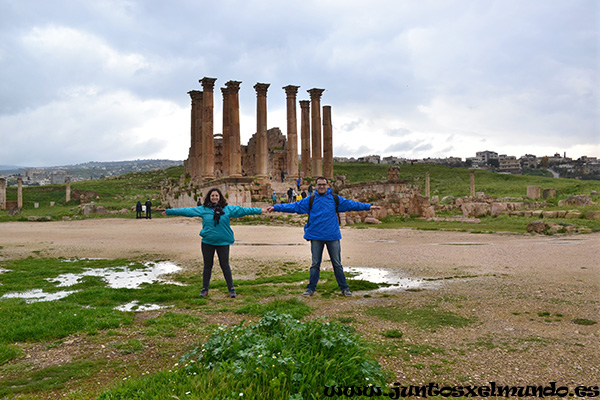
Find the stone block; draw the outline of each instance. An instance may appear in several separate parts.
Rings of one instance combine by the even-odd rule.
[[[565,218],[565,217],[567,213],[567,211],[565,210],[558,210],[557,213],[557,218]]]
[[[508,210],[508,204],[506,203],[495,202],[491,204],[491,214],[492,216],[496,216],[500,215],[504,213]]]
[[[528,233],[534,233],[539,234],[543,233],[546,228],[546,224],[542,221],[538,220],[537,221],[533,221],[528,224],[526,229]]]
[[[543,218],[557,218],[558,216],[558,215],[557,211],[543,211]]]
[[[379,224],[382,222],[375,218],[370,216],[365,218],[364,222],[370,224]]]
[[[586,212],[585,217],[587,219],[596,220],[600,220],[600,211],[588,211],[590,212]]]
[[[490,204],[486,203],[476,202],[471,203],[463,203],[461,207],[462,212],[464,216],[469,217],[475,217],[484,216],[491,212],[491,208]]]
[[[533,212],[532,210],[531,216],[535,218],[542,218],[543,211],[541,210],[534,210]]]
[[[543,192],[543,197],[544,199],[551,198],[555,198],[556,196],[556,189],[544,189]]]
[[[570,210],[566,212],[565,218],[572,219],[576,219],[581,218],[582,214],[581,212],[574,210]]]
[[[527,189],[527,197],[531,199],[537,199],[541,197],[541,187],[537,186],[528,186]]]

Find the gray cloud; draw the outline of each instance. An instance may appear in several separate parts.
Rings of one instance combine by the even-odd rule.
[[[93,2],[0,0],[0,86],[0,160],[6,164],[18,164],[27,159],[38,166],[88,161],[83,157],[105,160],[159,157],[186,158],[189,135],[189,90],[201,88],[197,80],[205,76],[218,77],[215,94],[215,122],[220,114],[220,87],[230,79],[241,80],[240,106],[249,121],[255,115],[256,95],[252,87],[257,82],[269,82],[269,122],[285,127],[280,115],[285,106],[284,85],[301,85],[298,100],[308,99],[307,88],[326,88],[321,103],[332,105],[336,155],[377,152],[404,152],[406,156],[432,156],[454,148],[455,156],[473,156],[483,142],[491,150],[516,155],[564,150],[600,154],[599,62],[597,8],[592,0],[570,0],[478,2],[463,0],[407,2],[380,0],[365,8],[363,1],[353,0],[286,2],[251,0],[240,2],[183,2],[102,0]],[[242,132],[255,132],[252,120],[242,127]],[[83,145],[70,152],[59,151],[79,142]]]

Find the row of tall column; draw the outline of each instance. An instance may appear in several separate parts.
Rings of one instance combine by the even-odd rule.
[[[296,105],[296,97],[299,86],[289,85],[282,88],[286,91],[287,135],[286,165],[288,176],[294,178],[301,176],[320,176],[333,177],[333,160],[331,106],[324,106],[322,121],[320,100],[324,89],[308,89],[311,100],[300,101],[301,111],[301,167],[298,171],[298,143]],[[213,179],[215,175],[214,132],[213,122],[214,96],[214,86],[216,79],[206,77],[200,80],[203,91],[193,90],[187,93],[191,96],[191,141],[186,169],[193,179]],[[221,90],[223,97],[223,143],[222,166],[223,176],[242,177],[239,108],[239,97],[240,81],[228,81]],[[267,93],[270,83],[258,83],[253,86],[257,94],[256,163],[256,175],[264,179],[268,174],[267,110]],[[321,120],[324,126],[321,131]]]

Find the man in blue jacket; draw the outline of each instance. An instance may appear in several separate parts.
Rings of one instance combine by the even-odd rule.
[[[268,213],[273,211],[303,214],[310,214],[304,229],[304,239],[311,241],[312,266],[311,264],[309,283],[303,295],[310,296],[314,294],[320,275],[320,267],[324,247],[326,246],[331,260],[338,285],[344,296],[351,296],[352,294],[348,287],[341,262],[341,248],[340,243],[341,235],[337,212],[373,210],[380,209],[380,207],[347,199],[334,195],[325,177],[319,177],[316,181],[316,191],[300,201],[288,204],[278,204],[267,208]]]

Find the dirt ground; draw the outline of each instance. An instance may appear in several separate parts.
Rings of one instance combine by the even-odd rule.
[[[354,317],[356,332],[390,350],[379,359],[382,364],[396,374],[396,382],[422,384],[433,382],[453,384],[482,384],[493,381],[507,385],[545,385],[552,381],[568,386],[600,385],[600,324],[582,325],[572,322],[577,319],[600,320],[600,234],[569,236],[529,236],[513,234],[475,234],[456,232],[343,228],[342,257],[344,266],[380,267],[392,269],[405,277],[435,279],[435,287],[413,292],[400,290],[383,295],[357,292],[351,298],[314,296],[303,300],[315,307],[315,316]],[[50,257],[144,258],[175,261],[189,272],[201,272],[199,224],[196,220],[176,217],[147,220],[109,219],[36,223],[0,223],[0,259],[26,257],[35,254]],[[302,238],[302,227],[250,226],[233,226],[237,243],[230,249],[234,279],[253,276],[256,263],[294,261],[309,268],[310,248]],[[405,323],[386,321],[367,315],[365,310],[374,306],[390,306],[409,309],[432,305],[436,310],[448,311],[477,321],[465,327],[422,330]],[[380,334],[387,329],[400,329],[405,335],[392,344]],[[227,320],[222,314],[211,317]],[[325,269],[330,269],[330,262],[325,262]],[[430,350],[419,353],[425,347]]]

